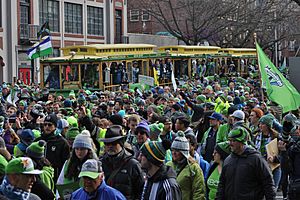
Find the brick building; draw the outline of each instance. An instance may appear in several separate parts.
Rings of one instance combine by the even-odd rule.
[[[26,83],[30,83],[33,71],[31,69],[32,63],[27,60],[26,52],[37,40],[37,33],[40,29],[41,25],[48,21],[52,38],[52,45],[54,48],[54,56],[59,56],[60,52],[59,48],[72,45],[81,45],[97,43],[109,44],[116,43],[123,43],[124,39],[127,34],[127,8],[126,1],[120,0],[0,0],[0,55],[5,66],[1,67],[0,61],[0,82],[6,81],[11,82],[15,79],[21,79]],[[39,64],[39,60],[34,60],[35,69],[38,69]],[[38,71],[34,71],[36,83],[38,80]]]

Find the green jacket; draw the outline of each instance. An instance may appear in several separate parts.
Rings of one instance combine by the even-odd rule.
[[[54,175],[54,169],[52,167],[44,166],[42,170],[43,172],[44,173],[40,174],[41,181],[51,190],[54,192],[54,179],[53,181]]]
[[[198,163],[194,162],[195,163],[190,163],[185,166],[180,172],[177,176],[176,180],[180,187],[182,192],[182,200],[205,200],[205,192],[206,186],[205,186],[203,173]],[[174,162],[171,161],[166,164],[170,166],[176,171],[176,167],[174,163]]]
[[[0,176],[6,175],[5,174],[5,169],[8,163],[4,156],[3,157],[0,153]]]
[[[218,128],[216,139],[216,143],[224,142],[228,140],[228,134],[230,130],[230,126],[227,122],[226,124],[220,125],[219,130]]]

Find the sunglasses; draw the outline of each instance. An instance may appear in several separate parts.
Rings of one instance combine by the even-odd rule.
[[[140,131],[136,132],[136,135],[140,134],[141,135],[145,135],[147,133],[145,132]]]
[[[113,146],[117,145],[119,143],[116,141],[112,142],[104,142],[105,145],[108,146],[110,145]]]
[[[52,126],[54,124],[50,123],[45,123],[42,125],[47,126]]]

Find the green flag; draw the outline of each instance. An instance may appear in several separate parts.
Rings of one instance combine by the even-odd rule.
[[[256,44],[256,48],[257,52],[260,71],[261,75],[262,83],[262,87],[266,89],[268,97],[270,100],[282,106],[283,110],[283,112],[286,112],[297,109],[300,105],[300,95],[299,93],[294,87],[280,72],[274,65],[266,55],[257,42]]]

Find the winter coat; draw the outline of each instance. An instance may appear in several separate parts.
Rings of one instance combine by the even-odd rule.
[[[168,199],[177,200],[181,200],[182,198],[182,193],[180,187],[177,182],[176,179],[176,174],[172,167],[168,166],[162,165],[158,171],[151,177],[147,179],[145,183],[143,192],[142,197],[141,199],[145,200],[149,200],[150,199],[150,195],[154,197],[153,199],[157,200]]]
[[[143,187],[144,182],[143,173],[141,169],[140,163],[135,159],[132,153],[124,149],[115,157],[111,157],[107,154],[100,158],[102,162],[102,167],[105,175],[105,179],[108,185],[120,191],[128,200],[133,199],[140,199]],[[114,170],[116,170],[119,169],[117,173],[114,177],[110,177]]]
[[[185,200],[192,200],[190,199],[197,200],[205,200],[205,186],[203,173],[200,167],[197,162],[193,162],[193,163],[186,164],[182,170],[177,175],[177,176],[176,180],[180,187],[182,192],[182,199]],[[172,161],[167,163],[168,166],[170,166],[175,170],[176,166],[174,162],[173,163]]]
[[[216,139],[216,143],[224,142],[228,140],[228,134],[230,131],[230,126],[227,122],[226,124],[220,125],[217,133]]]
[[[47,142],[46,149],[45,148],[46,155],[45,157],[49,160],[51,164],[54,169],[54,182],[56,182],[59,175],[61,171],[65,161],[69,158],[70,154],[70,149],[68,144],[66,140],[62,136],[53,134],[52,132],[51,134],[43,134],[38,138],[34,141],[44,140]]]
[[[103,180],[101,184],[98,188],[96,192],[92,194],[87,193],[83,188],[79,188],[79,189],[72,193],[71,200],[88,200],[92,199],[97,200],[126,200],[122,193],[121,193],[117,190],[107,185],[106,184],[104,180]]]
[[[43,173],[39,175],[41,180],[50,190],[54,191],[54,180],[53,182],[54,175],[54,169],[52,167],[48,166],[44,166],[42,169]]]
[[[245,147],[244,152],[240,155],[232,153],[225,159],[220,178],[219,182],[218,189],[216,196],[216,200],[262,200],[265,195],[266,200],[275,200],[276,195],[275,190],[272,174],[270,169],[265,159],[261,156],[259,152],[249,147]]]

